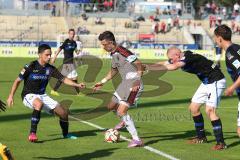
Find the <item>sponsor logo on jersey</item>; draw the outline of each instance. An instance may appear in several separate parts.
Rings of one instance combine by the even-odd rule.
[[[240,64],[239,60],[236,60],[232,63],[233,65],[236,69],[240,68]]]
[[[34,73],[38,72],[40,70],[33,70]]]
[[[226,52],[228,53],[226,55],[228,60],[230,60],[235,57],[233,55],[232,56],[230,52]]]
[[[48,76],[44,74],[30,74],[30,79],[35,80],[47,80],[48,78]]]

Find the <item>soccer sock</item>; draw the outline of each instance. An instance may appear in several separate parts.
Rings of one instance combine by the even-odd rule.
[[[204,129],[204,120],[202,114],[201,114],[197,116],[193,116],[193,119],[195,124],[195,128],[197,135],[198,138],[202,138],[206,137]]]
[[[40,117],[41,111],[35,110],[33,110],[32,115],[31,122],[31,126],[30,133],[33,133],[31,132],[36,133],[37,131],[37,126],[40,120]]]
[[[237,126],[240,127],[240,103],[239,101],[238,108],[238,113],[237,122]]]
[[[54,91],[57,91],[61,85],[62,83],[62,82],[58,80],[54,88]]]
[[[211,121],[213,128],[213,130],[217,143],[224,143],[224,141],[222,129],[222,124],[220,119],[212,121]]]
[[[131,117],[129,117],[131,116],[127,114],[121,117],[122,121],[124,121],[127,129],[131,135],[134,140],[140,140],[138,136],[138,134],[133,121]]]
[[[68,133],[69,123],[68,121],[60,119],[59,122],[60,125],[62,130],[63,137],[66,137]]]
[[[78,95],[80,91],[79,87],[75,87],[75,89],[77,93]],[[79,81],[76,80],[72,80],[77,83]]]

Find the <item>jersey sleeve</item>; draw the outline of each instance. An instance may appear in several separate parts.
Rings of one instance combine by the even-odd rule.
[[[192,55],[194,54],[190,51],[186,51],[185,50],[184,55],[180,60],[182,62],[186,64],[191,64],[193,61],[194,60]]]
[[[231,59],[229,60],[230,64],[232,67],[233,68],[237,70],[235,71],[239,74],[237,75],[240,75],[240,58],[237,56],[235,56],[237,55],[232,53],[231,55],[232,55]]]
[[[18,77],[22,80],[26,79],[29,75],[30,73],[30,66],[27,64],[26,64],[21,71],[22,72],[20,72]]]
[[[65,77],[57,70],[58,69],[54,67],[52,68],[51,77],[53,77],[61,81],[63,81]]]
[[[137,60],[137,56],[130,51],[125,48],[121,47],[120,48],[119,46],[118,51],[122,56],[126,58],[126,61],[132,63],[136,61]]]
[[[75,49],[77,49],[78,45],[77,45],[76,41],[74,41]]]
[[[64,49],[66,45],[67,42],[66,39],[60,47],[60,49]]]
[[[126,56],[126,61],[130,62],[131,63],[135,62],[137,60],[137,56],[133,54],[131,56],[130,54],[127,58]]]

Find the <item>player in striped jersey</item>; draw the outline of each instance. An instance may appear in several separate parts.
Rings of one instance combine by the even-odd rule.
[[[142,141],[139,137],[133,121],[128,113],[128,109],[135,104],[143,89],[143,85],[141,79],[143,71],[142,63],[137,58],[134,54],[125,48],[121,46],[117,45],[113,33],[109,31],[104,31],[106,32],[101,33],[98,38],[105,50],[111,54],[112,60],[112,67],[108,74],[99,82],[95,84],[94,90],[98,90],[108,81],[112,79],[115,75],[119,73],[122,79],[121,83],[119,85],[114,93],[111,101],[108,106],[108,109],[111,110],[116,111],[117,115],[121,118],[121,122],[114,129],[119,129],[125,126],[131,135],[133,140],[129,143],[128,147],[139,147],[143,145]]]

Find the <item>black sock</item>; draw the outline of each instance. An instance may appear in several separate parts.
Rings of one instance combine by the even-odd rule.
[[[60,119],[59,121],[62,131],[63,137],[66,137],[68,133],[69,123],[68,121]]]
[[[61,85],[62,83],[62,82],[58,80],[54,88],[54,91],[57,91]]]
[[[31,122],[31,126],[30,133],[33,133],[31,132],[36,133],[37,129],[37,126],[40,120],[40,117],[41,111],[33,110],[32,115]]]
[[[224,143],[224,141],[222,129],[222,124],[220,119],[212,121],[211,121],[213,128],[213,130],[217,143]]]
[[[197,135],[198,138],[202,138],[206,137],[204,129],[204,120],[202,114],[201,114],[197,116],[194,116],[193,118],[195,125],[195,127]]]
[[[79,87],[75,87],[75,89],[77,93],[78,95],[80,91]],[[79,81],[76,80],[72,80],[77,83]]]

